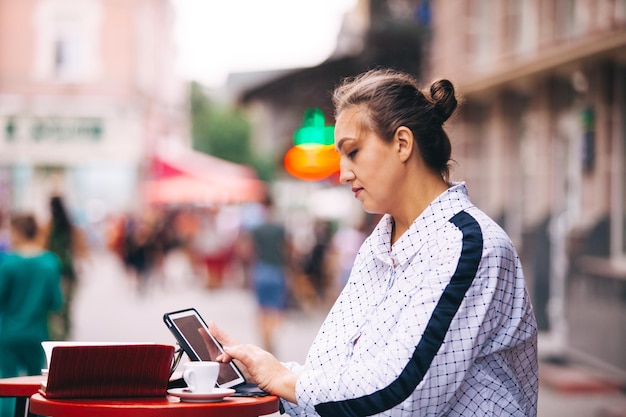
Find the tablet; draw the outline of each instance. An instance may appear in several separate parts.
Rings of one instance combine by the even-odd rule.
[[[189,308],[164,314],[163,319],[166,324],[188,357],[193,361],[215,361],[215,359],[223,350],[219,342],[211,335],[205,322],[195,308]],[[232,361],[227,364],[220,364],[220,369],[217,381],[217,385],[222,388],[233,388],[246,383],[244,376]]]

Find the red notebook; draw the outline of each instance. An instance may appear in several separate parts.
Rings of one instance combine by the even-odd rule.
[[[165,396],[175,349],[173,345],[151,344],[135,344],[121,345],[57,346],[53,349],[46,383],[42,384],[41,393],[48,398],[109,398]]]

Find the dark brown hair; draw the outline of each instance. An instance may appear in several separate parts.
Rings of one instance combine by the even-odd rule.
[[[63,232],[70,232],[72,228],[72,224],[64,203],[62,197],[57,195],[53,195],[50,199],[51,221],[54,228],[58,228]]]
[[[29,214],[15,214],[11,216],[10,224],[12,228],[21,235],[29,240],[33,240],[37,235],[38,230],[38,226],[36,221],[33,215]]]
[[[332,97],[336,117],[345,109],[352,106],[363,106],[366,114],[365,127],[375,132],[385,141],[391,141],[397,129],[403,125],[412,131],[422,157],[428,166],[441,174],[448,181],[451,152],[451,143],[443,128],[443,124],[453,113],[457,106],[457,101],[452,83],[445,79],[434,81],[428,91],[421,90],[415,78],[408,74],[390,69],[375,69],[345,80],[335,89]]]

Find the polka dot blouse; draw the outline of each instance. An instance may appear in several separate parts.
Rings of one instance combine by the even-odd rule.
[[[298,405],[283,402],[287,414],[297,416],[520,416],[536,416],[538,377],[536,350],[537,332],[535,319],[525,286],[521,264],[509,237],[498,225],[470,202],[464,183],[457,183],[439,196],[414,222],[410,228],[391,246],[391,217],[385,215],[359,251],[348,282],[328,315],[311,347],[304,365],[288,363],[288,367],[299,374],[296,390]]]

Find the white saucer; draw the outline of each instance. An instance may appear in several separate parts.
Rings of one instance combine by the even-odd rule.
[[[220,401],[236,392],[234,389],[226,388],[214,388],[212,392],[208,393],[195,393],[190,391],[186,388],[173,388],[168,390],[167,389],[167,393],[174,396],[179,397],[181,401],[188,402],[209,402]]]

